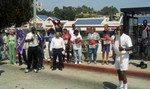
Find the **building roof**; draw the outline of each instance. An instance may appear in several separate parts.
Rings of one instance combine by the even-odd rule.
[[[75,23],[73,24],[78,25],[97,25],[101,24],[104,19],[98,18],[89,18],[91,19],[88,18],[86,19],[77,19]]]
[[[44,21],[49,17],[45,15],[36,15]]]
[[[123,12],[130,14],[150,14],[150,7],[135,7],[133,8],[122,8],[120,9],[122,13]]]
[[[150,16],[137,16],[138,20],[138,24],[142,24],[143,22],[143,20],[147,20],[149,24],[150,22]],[[121,18],[121,20],[120,24],[123,24],[123,18]]]

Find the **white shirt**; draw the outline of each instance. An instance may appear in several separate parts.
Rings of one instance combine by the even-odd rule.
[[[143,30],[142,35],[142,39],[146,39],[148,37],[147,34],[147,28],[149,27],[147,27]]]
[[[82,40],[81,34],[80,36],[78,33],[78,36],[74,35],[71,37],[71,41],[73,42],[73,49],[76,50],[83,48],[82,47],[82,46],[81,42],[77,44],[75,43],[75,39],[80,38]]]
[[[64,41],[61,37],[57,38],[56,37],[52,38],[52,40],[50,46],[50,50],[54,49],[52,48],[58,49],[63,48],[65,51],[65,45]]]
[[[39,45],[39,42],[37,34],[34,34],[31,32],[27,34],[26,39],[27,40],[33,39],[31,38],[34,37],[34,40],[30,42],[28,42],[28,46],[31,47],[35,47]]]
[[[121,46],[124,48],[128,47],[132,47],[132,43],[131,38],[127,35],[123,33],[120,37],[121,42]],[[117,35],[116,35],[114,47],[114,51],[116,55],[120,55],[119,46],[119,40]],[[129,51],[122,51],[122,54],[129,54]]]
[[[77,30],[76,28],[74,29],[69,30],[69,35],[70,33],[71,37],[74,35],[74,31]],[[78,34],[81,35],[80,32],[80,30]]]

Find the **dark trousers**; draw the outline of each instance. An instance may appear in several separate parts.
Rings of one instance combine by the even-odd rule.
[[[66,47],[67,59],[68,62],[70,58],[70,48],[68,47]],[[65,53],[63,56],[63,61],[65,61]]]
[[[53,68],[56,68],[56,60],[58,56],[59,62],[59,68],[62,68],[63,65],[62,60],[62,49],[54,49],[53,54]]]
[[[33,69],[37,69],[38,57],[38,46],[35,47],[29,47],[28,50],[28,56],[27,65],[27,69],[30,69],[31,68],[31,64],[33,64],[32,68],[33,66]]]
[[[44,54],[44,50],[43,52],[44,48],[41,46],[39,46],[38,49],[39,50],[38,55],[38,59],[39,59],[38,63],[38,67],[42,67],[43,65]]]
[[[21,55],[22,55],[25,63],[26,63],[26,53],[25,49],[23,49],[23,53],[21,54],[19,52],[18,56],[19,60],[19,64],[22,64]]]

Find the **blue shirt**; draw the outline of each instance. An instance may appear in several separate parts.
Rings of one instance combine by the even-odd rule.
[[[49,42],[51,42],[52,38],[54,38],[56,36],[54,32],[53,35],[51,32],[49,35]]]

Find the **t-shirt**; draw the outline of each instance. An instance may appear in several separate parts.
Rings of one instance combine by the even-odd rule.
[[[49,36],[49,42],[51,42],[52,38],[54,38],[56,36],[54,32],[54,34],[50,33]]]
[[[44,46],[45,40],[44,42],[45,38],[42,34],[40,37],[41,37],[41,41]],[[46,48],[46,46],[43,47]]]
[[[64,33],[62,37],[65,43],[66,44],[67,44],[69,39],[70,39],[70,35],[66,34],[65,35]]]
[[[55,27],[56,32],[62,32],[62,28],[58,25],[61,25],[63,28],[63,23],[59,23],[53,22]]]
[[[102,41],[102,45],[109,45],[110,44],[110,40],[109,40],[111,36],[111,31],[104,31],[102,32],[101,32],[100,36],[101,38],[105,38],[106,40],[107,41]]]
[[[99,39],[100,37],[98,33],[96,32],[92,33],[94,34],[90,33],[89,32],[87,39],[95,39]],[[98,45],[99,41],[97,40],[95,42],[96,45]]]
[[[131,38],[127,35],[123,33],[120,37],[121,45],[123,48],[132,47],[132,43]],[[120,55],[119,46],[119,42],[118,35],[116,35],[114,46],[114,51],[116,55]],[[120,53],[125,54],[129,54],[129,51],[123,51]]]
[[[34,34],[31,32],[27,34],[26,39],[27,40],[34,38],[34,40],[30,42],[28,42],[28,46],[31,47],[35,47],[39,45],[39,42],[37,34]]]
[[[71,37],[71,41],[73,41],[73,49],[76,50],[83,48],[82,47],[81,41],[82,39],[81,35],[78,34],[78,36],[74,35]]]

